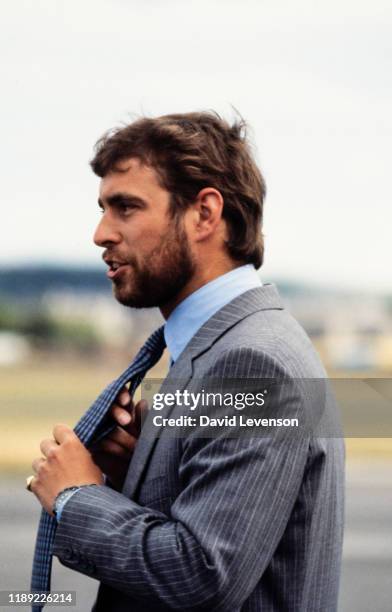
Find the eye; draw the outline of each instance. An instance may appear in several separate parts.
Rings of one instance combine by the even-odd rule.
[[[131,203],[124,202],[119,205],[120,212],[123,214],[130,214],[130,213],[138,208],[135,204]]]

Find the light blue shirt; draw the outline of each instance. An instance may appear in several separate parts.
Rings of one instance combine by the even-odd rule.
[[[256,270],[252,264],[246,264],[228,272],[207,283],[191,294],[178,305],[170,315],[164,327],[164,334],[168,350],[172,361],[176,361],[188,343],[202,325],[219,310],[235,298],[249,290],[263,285]]]
[[[219,310],[235,298],[249,290],[263,285],[256,270],[252,264],[247,264],[234,269],[206,284],[191,294],[176,307],[169,317],[164,328],[164,335],[172,362],[176,361],[188,343],[202,325]],[[57,521],[60,521],[62,512],[66,504],[76,491],[70,491],[68,496],[59,503],[57,509]]]

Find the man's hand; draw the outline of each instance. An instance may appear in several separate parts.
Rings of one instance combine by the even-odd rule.
[[[89,484],[103,484],[103,476],[101,470],[94,462],[89,452],[80,441],[72,429],[65,425],[59,424],[54,427],[53,432],[54,439],[44,439],[39,446],[43,456],[34,460],[32,464],[35,476],[31,483],[30,489],[37,497],[44,508],[49,514],[53,515],[52,509],[54,501],[59,492],[68,487]]]
[[[128,470],[129,464],[137,442],[140,433],[143,415],[147,409],[147,402],[143,399],[135,405],[126,387],[124,387],[117,397],[111,409],[110,414],[118,424],[115,430],[90,450],[94,461],[107,476],[112,486],[119,491],[121,490]]]

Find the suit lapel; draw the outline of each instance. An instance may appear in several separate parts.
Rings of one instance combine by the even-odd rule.
[[[131,461],[129,467],[126,479],[122,491],[123,494],[130,498],[134,496],[135,492],[147,463],[149,457],[158,438],[160,429],[153,425],[152,418],[156,412],[151,409],[151,402],[149,402],[150,410],[146,418]],[[158,385],[156,389],[153,388],[153,392],[166,393],[175,392],[176,390],[183,391],[191,378],[192,374],[192,361],[190,355],[185,355],[173,364],[168,375],[161,385]],[[163,418],[168,417],[174,407],[167,406],[158,412]],[[141,384],[156,386],[153,384],[161,381],[153,380],[146,380]],[[149,391],[149,396],[153,393]]]
[[[252,289],[240,295],[214,314],[195,334],[171,368],[169,373],[159,389],[159,393],[167,393],[184,390],[192,376],[193,366],[192,361],[205,352],[224,334],[235,325],[248,316],[259,310],[283,309],[283,305],[275,286],[271,284],[266,284],[259,288]],[[160,429],[152,424],[152,411],[151,409],[145,421],[130,464],[122,493],[131,499],[135,493],[158,437]],[[169,416],[174,407],[166,407],[159,412],[164,418]]]

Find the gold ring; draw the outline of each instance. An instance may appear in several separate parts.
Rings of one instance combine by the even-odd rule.
[[[29,491],[31,491],[31,484],[34,478],[34,475],[30,475],[26,480],[26,489]]]

